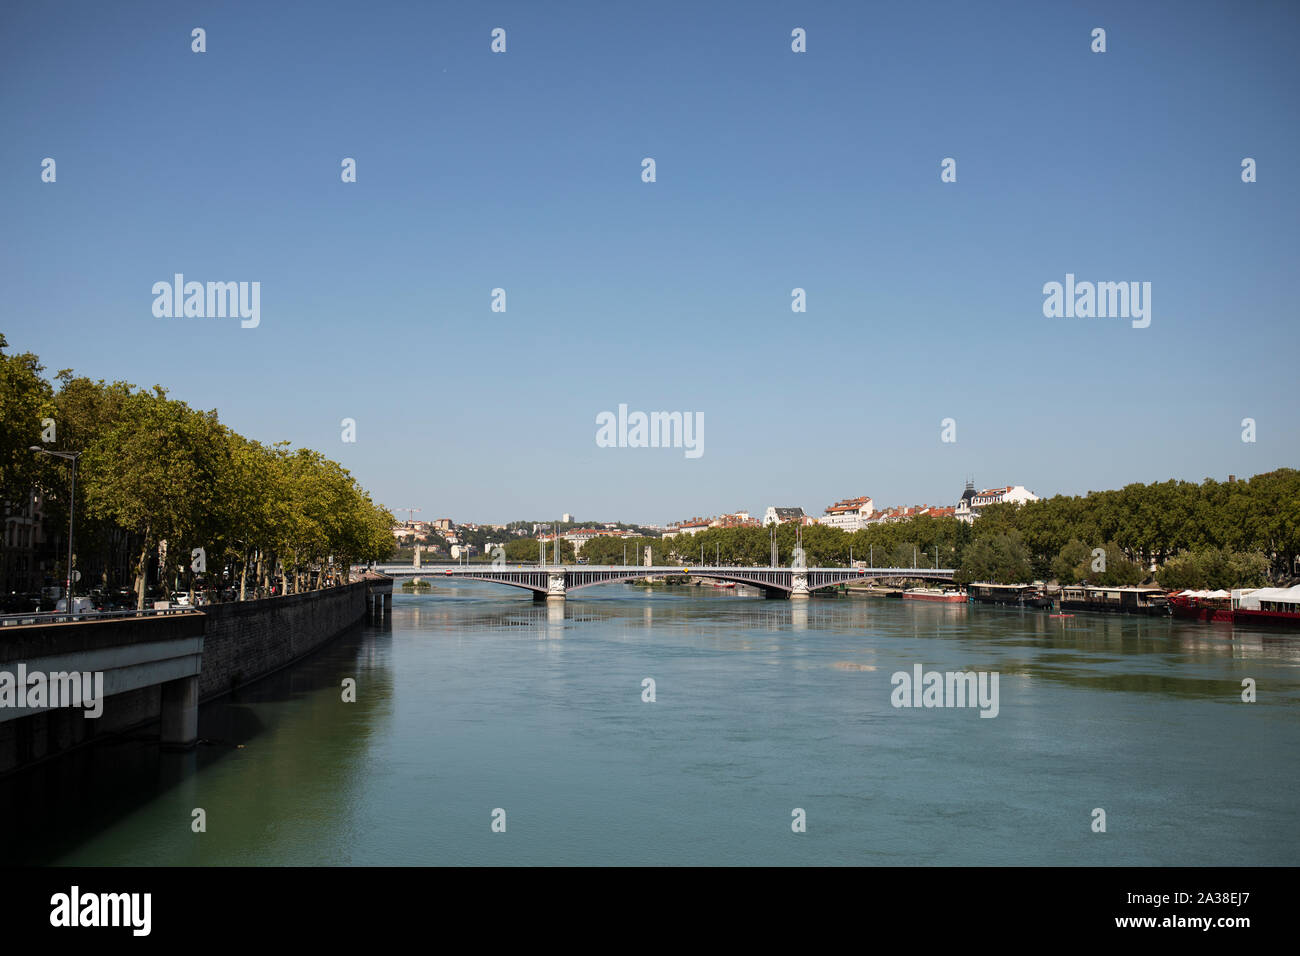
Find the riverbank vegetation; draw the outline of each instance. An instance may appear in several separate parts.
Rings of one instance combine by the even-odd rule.
[[[125,574],[132,579],[138,608],[144,605],[151,567],[163,585],[203,586],[238,593],[293,593],[347,579],[351,563],[385,559],[391,548],[393,515],[374,503],[345,468],[320,453],[279,442],[268,446],[248,439],[221,424],[215,411],[194,410],[160,386],[143,390],[124,382],[105,383],[62,371],[50,382],[34,354],[6,355],[0,335],[0,501],[21,502],[35,494],[50,535],[62,533],[65,554],[70,471],[67,459],[32,452],[30,447],[78,453],[74,566],[82,575],[78,590],[117,585]],[[66,574],[64,557],[56,573]]]
[[[935,567],[956,569],[959,583],[981,580],[1012,584],[1040,580],[1117,586],[1153,581],[1165,587],[1250,587],[1292,578],[1300,549],[1300,470],[1281,469],[1246,480],[1134,484],[1118,490],[1049,498],[1023,505],[1003,504],[988,506],[973,524],[926,515],[851,532],[819,525],[802,528],[802,544],[808,566],[846,566],[851,558],[878,567]],[[695,535],[670,538],[594,539],[585,544],[580,555],[591,564],[620,564],[625,543],[629,562],[642,564],[646,546],[652,549],[652,563],[662,566],[711,564],[765,566],[771,562],[771,528],[711,528]],[[787,523],[776,528],[777,564],[789,566],[796,543],[796,526]]]

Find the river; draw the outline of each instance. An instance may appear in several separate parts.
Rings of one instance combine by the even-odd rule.
[[[1300,719],[1300,634],[1121,616],[1050,617],[1044,612],[847,597],[774,602],[709,588],[652,589],[618,584],[586,590],[563,604],[534,604],[525,593],[473,582],[450,582],[429,594],[396,596],[389,626],[357,628],[306,660],[201,709],[201,745],[188,754],[162,754],[143,736],[82,750],[0,781],[0,805],[12,825],[0,854],[10,863],[94,865],[838,864],[1295,865],[1300,844]],[[893,674],[929,671],[997,674],[997,708],[894,707]],[[1256,681],[1257,702],[1241,701],[1245,678]],[[345,677],[356,680],[356,702],[342,700]],[[195,809],[203,810],[205,832],[194,832]]]

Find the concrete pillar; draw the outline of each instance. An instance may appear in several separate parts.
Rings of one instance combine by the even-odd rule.
[[[811,595],[808,587],[807,574],[806,569],[799,567],[792,568],[792,587],[791,598],[807,598]]]
[[[548,573],[548,581],[547,600],[565,600],[567,591],[566,582],[566,575],[564,571],[552,571]]]
[[[385,613],[391,613],[393,596],[391,591],[385,592],[382,596],[383,600],[383,606]]]
[[[164,749],[175,750],[184,750],[194,746],[197,741],[197,727],[199,692],[199,679],[197,675],[165,682],[161,688],[161,730],[160,741]]]

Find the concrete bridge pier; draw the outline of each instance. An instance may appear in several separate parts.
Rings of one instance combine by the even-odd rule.
[[[567,586],[566,575],[562,570],[558,572],[550,572],[548,575],[548,587],[546,598],[549,601],[555,600],[562,601],[566,599],[567,591]]]
[[[806,599],[810,597],[810,590],[808,584],[807,571],[803,568],[793,568],[791,576],[792,588],[790,596],[793,599]]]
[[[161,685],[161,725],[160,742],[164,750],[188,750],[196,744],[199,695],[199,676],[195,675],[169,681]]]

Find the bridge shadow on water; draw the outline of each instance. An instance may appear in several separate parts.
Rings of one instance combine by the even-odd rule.
[[[286,709],[268,706],[317,696],[338,702],[343,677],[365,680],[366,690],[346,711],[347,721],[369,723],[382,719],[392,688],[387,665],[375,661],[376,642],[387,640],[392,621],[357,624],[310,654],[277,671],[200,706],[197,747],[185,752],[163,752],[158,745],[159,725],[156,721],[124,734],[114,734],[0,778],[0,813],[11,825],[0,849],[0,865],[49,865],[90,838],[245,748],[254,747],[276,729],[276,722],[286,718]],[[320,708],[322,713],[344,714],[340,708]],[[271,724],[263,716],[273,715]]]

